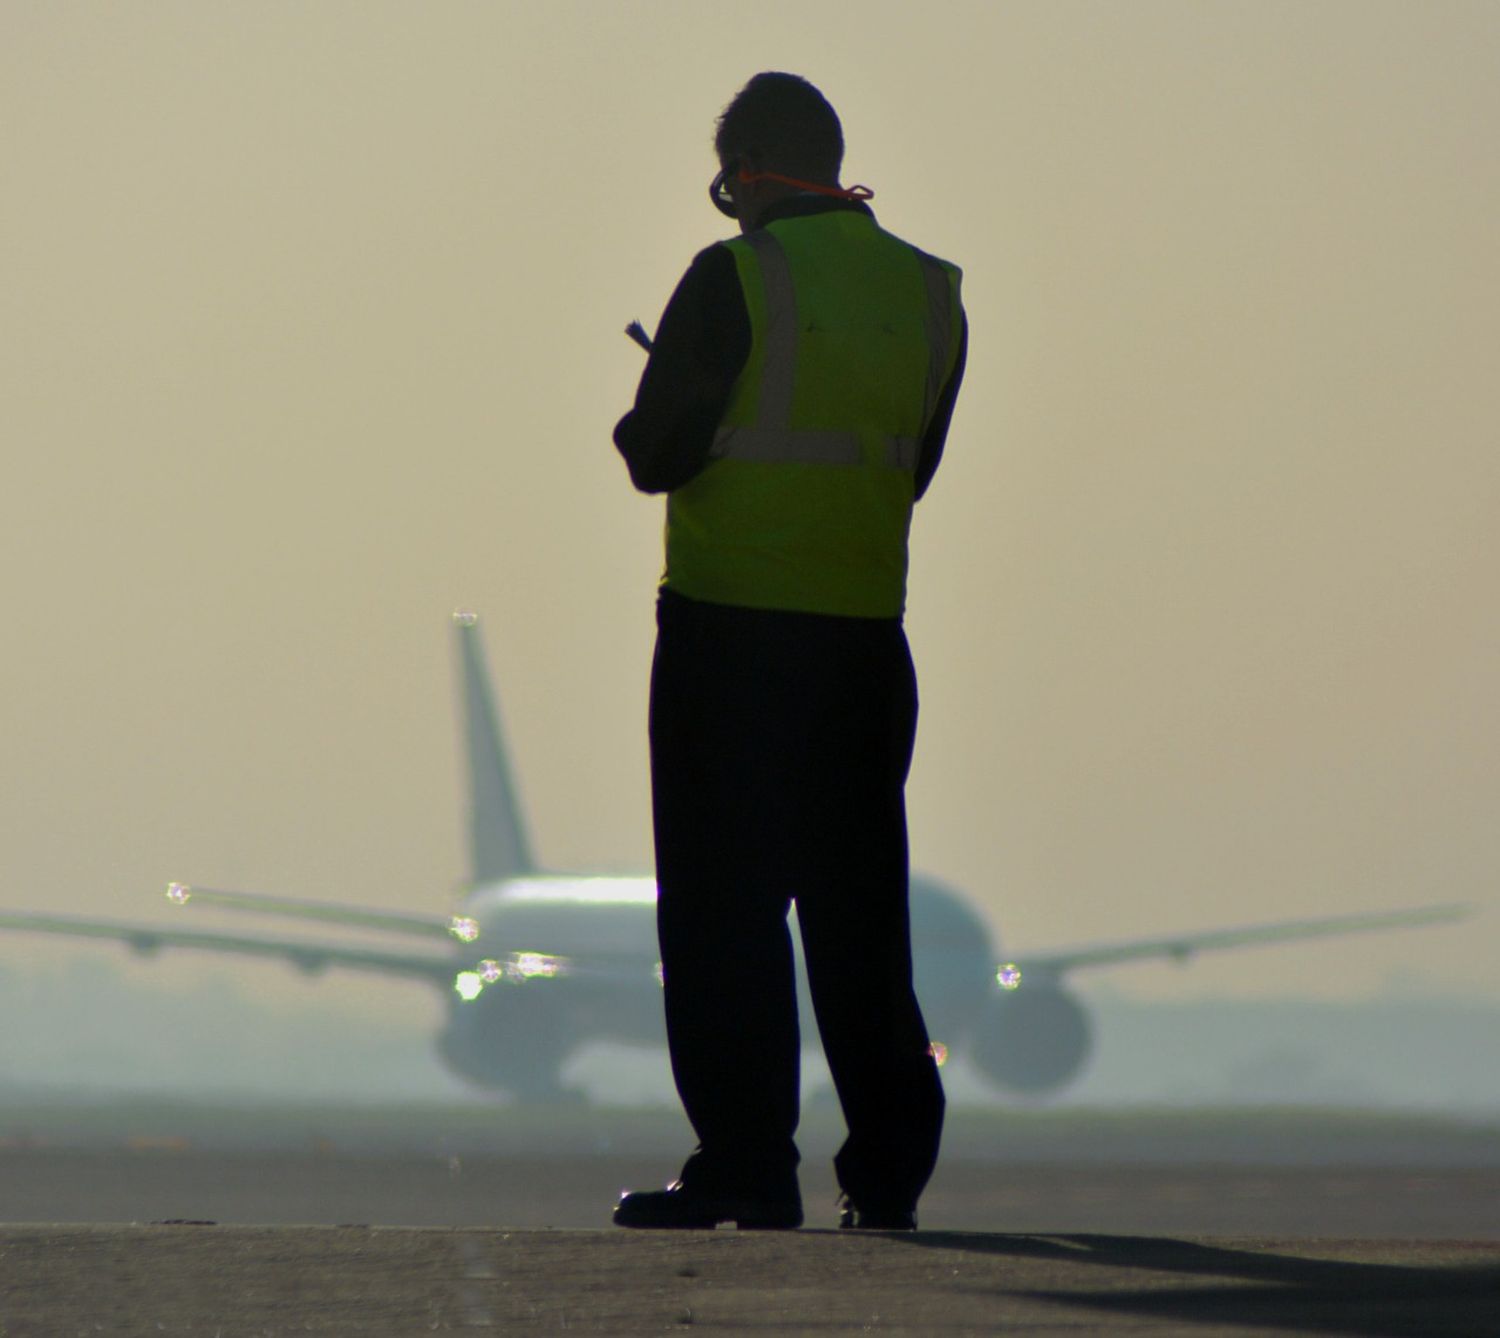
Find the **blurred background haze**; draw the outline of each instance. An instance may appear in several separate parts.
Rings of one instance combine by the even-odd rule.
[[[1462,1010],[1500,1008],[1494,915],[1500,855],[1500,408],[1493,369],[1500,340],[1500,7],[1486,3],[894,3],[442,3],[165,0],[135,6],[12,0],[0,9],[0,231],[8,264],[0,328],[0,613],[7,652],[0,660],[0,905],[117,918],[164,917],[167,879],[442,912],[466,875],[449,610],[479,609],[537,851],[551,868],[650,868],[644,711],[663,503],[634,494],[608,434],[632,397],[642,358],[621,327],[655,318],[692,254],[727,231],[706,200],[714,116],[756,70],[793,69],[820,85],[845,121],[847,182],[869,183],[883,225],[962,265],[972,329],[969,371],[943,468],[915,521],[909,616],[924,711],[910,796],[915,864],[972,894],[1014,950],[1458,900],[1480,908],[1468,924],[1248,951],[1088,978],[1119,1014],[1235,1002],[1271,1015],[1288,1000],[1374,1016],[1416,993]],[[347,1010],[369,1032],[426,1030],[413,988],[182,954],[134,964],[120,951],[14,938],[0,943],[7,1014],[57,1026],[59,996],[161,988],[190,1008],[225,993],[289,1017]]]

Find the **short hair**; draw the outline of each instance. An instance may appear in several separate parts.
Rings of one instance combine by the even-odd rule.
[[[754,156],[765,168],[836,183],[845,149],[840,121],[832,106],[818,89],[802,76],[778,72],[762,72],[752,77],[718,117],[714,146],[722,164],[744,155]]]

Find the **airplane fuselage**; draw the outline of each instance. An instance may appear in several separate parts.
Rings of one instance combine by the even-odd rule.
[[[650,1047],[664,1044],[654,880],[648,877],[534,875],[503,880],[474,889],[460,911],[478,933],[465,948],[440,1047],[447,1062],[469,1081],[535,1098],[558,1090],[558,1072],[570,1052],[587,1039]],[[911,881],[911,913],[915,985],[932,1037],[945,1048],[965,1040],[995,989],[996,944],[986,924],[960,896],[932,879],[918,876]],[[799,948],[798,975],[802,1016],[811,1018]]]

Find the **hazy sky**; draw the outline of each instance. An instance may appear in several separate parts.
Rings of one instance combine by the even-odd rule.
[[[662,502],[634,494],[608,438],[642,365],[620,328],[634,315],[651,325],[692,252],[727,231],[706,200],[713,116],[755,70],[792,68],[819,83],[845,119],[847,180],[871,184],[883,224],[964,266],[972,354],[946,461],[915,522],[909,620],[924,696],[911,798],[915,863],[973,892],[1015,949],[1459,899],[1482,906],[1470,925],[1114,972],[1122,991],[1362,996],[1408,979],[1500,997],[1495,961],[1500,843],[1500,424],[1495,367],[1500,341],[1500,7],[1493,3],[761,3],[218,3],[6,1],[0,8],[0,314],[1,906],[157,917],[167,878],[438,911],[465,870],[449,610],[480,609],[540,855],[554,867],[649,867],[644,716]],[[287,973],[245,964],[269,990]]]

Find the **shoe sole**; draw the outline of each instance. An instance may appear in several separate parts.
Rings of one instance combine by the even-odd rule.
[[[803,1214],[770,1213],[758,1206],[724,1204],[716,1213],[667,1220],[645,1212],[637,1216],[617,1209],[613,1217],[614,1225],[628,1229],[665,1230],[712,1230],[725,1223],[733,1223],[739,1230],[795,1230],[803,1224]]]

